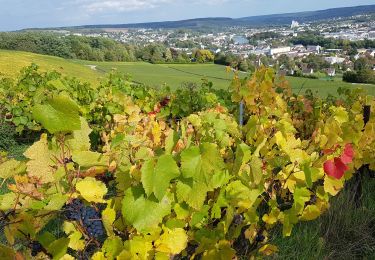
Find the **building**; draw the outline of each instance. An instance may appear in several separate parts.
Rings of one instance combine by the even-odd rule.
[[[342,64],[345,60],[345,58],[340,58],[342,57],[333,56],[335,57],[325,57],[324,60],[332,65],[333,64]]]
[[[318,45],[308,45],[307,47],[307,51],[312,52],[319,54],[321,51],[322,47]]]
[[[302,74],[305,75],[312,75],[314,72],[315,71],[311,68],[306,68],[302,70]]]
[[[335,68],[328,68],[323,71],[329,76],[332,77],[334,77],[336,74]]]
[[[272,56],[278,55],[285,54],[289,53],[291,51],[291,47],[287,46],[289,47],[287,47],[271,48],[269,51],[269,55]]]
[[[291,29],[294,29],[299,27],[299,22],[293,20],[291,25]]]
[[[306,51],[305,45],[304,47],[302,44],[297,44],[299,45],[294,45],[292,49],[292,50],[302,52],[302,51]]]

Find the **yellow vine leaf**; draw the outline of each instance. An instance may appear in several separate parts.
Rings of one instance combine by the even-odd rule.
[[[153,141],[155,145],[156,145],[160,144],[161,140],[161,136],[162,134],[160,125],[156,122],[155,121],[152,125],[152,130],[151,130],[153,138]]]
[[[225,240],[221,240],[216,244],[214,248],[211,249],[206,251],[203,255],[202,259],[205,260],[221,260],[234,259],[235,255],[235,250],[231,248],[230,242]]]
[[[102,215],[103,223],[107,232],[108,235],[114,235],[114,234],[113,230],[112,225],[116,218],[116,213],[115,209],[110,207],[110,204],[112,203],[109,202],[106,209],[104,211],[103,209]]]
[[[278,252],[278,248],[274,245],[270,244],[267,244],[263,246],[259,249],[259,253],[264,254],[262,255],[270,256],[277,252]]]
[[[81,124],[81,128],[82,129],[73,131],[73,133],[71,137],[67,141],[68,147],[69,145],[70,150],[79,151],[86,151],[90,150],[91,145],[89,136],[92,131],[89,126],[86,120],[82,117],[80,118]]]
[[[325,176],[324,181],[324,188],[325,192],[326,192],[332,195],[333,196],[337,195],[338,193],[343,187],[344,186],[343,179],[337,179],[327,176]]]
[[[184,229],[180,228],[176,228],[174,229],[166,229],[165,231],[155,243],[156,249],[158,251],[167,253],[172,254],[179,254],[182,250],[186,248],[188,239],[188,237]]]
[[[26,170],[25,164],[26,163],[17,161],[18,160],[11,159],[11,160],[3,162],[4,163],[0,164],[0,178],[7,179],[23,172]]]
[[[24,154],[29,160],[26,165],[27,165],[27,172],[29,177],[33,177],[37,179],[42,183],[47,183],[54,182],[53,170],[51,166],[53,162],[51,158],[52,158],[53,153],[49,150],[48,145],[47,135],[42,133],[40,140],[32,145],[32,146],[28,148]]]
[[[321,212],[319,208],[315,205],[308,205],[304,210],[302,216],[301,215],[301,220],[308,221],[313,220],[317,218],[321,215]]]
[[[146,237],[135,236],[132,240],[128,240],[124,242],[124,249],[117,257],[118,260],[128,260],[132,259],[139,260],[148,259],[152,259],[151,250],[152,252],[153,247],[152,243],[145,238]]]
[[[96,252],[92,257],[91,259],[94,260],[107,260],[107,259],[104,254],[103,252]]]
[[[86,177],[86,178],[80,181],[76,184],[76,188],[77,190],[86,201],[91,202],[101,203],[105,202],[102,197],[107,193],[107,188],[103,182],[99,181],[98,181],[94,178],[90,177]]]
[[[262,220],[269,225],[273,225],[277,223],[279,214],[280,214],[280,210],[279,209],[275,209],[271,211],[270,214],[267,214],[263,215]]]
[[[74,260],[74,257],[70,256],[72,255],[66,254],[64,256],[59,259],[62,260]]]
[[[79,251],[83,250],[85,247],[85,240],[82,239],[83,236],[82,235],[79,231],[76,231],[69,235],[69,239],[70,239],[68,247],[74,250]]]

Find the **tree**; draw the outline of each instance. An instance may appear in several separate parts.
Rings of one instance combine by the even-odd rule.
[[[171,48],[167,48],[164,54],[164,58],[166,62],[170,62],[173,61],[172,53],[170,49]]]
[[[246,72],[250,69],[249,68],[248,64],[246,60],[243,60],[239,63],[238,68],[240,70]]]
[[[370,68],[370,64],[369,60],[365,57],[362,57],[358,59],[354,62],[354,70],[358,71],[368,69]]]
[[[212,52],[208,50],[204,50],[200,49],[199,50],[195,50],[193,53],[193,57],[198,63],[202,63],[214,61],[215,56],[214,56]]]

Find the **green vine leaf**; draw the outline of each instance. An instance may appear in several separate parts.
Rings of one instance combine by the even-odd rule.
[[[145,163],[142,168],[142,183],[146,193],[149,197],[153,193],[158,200],[161,201],[165,195],[170,184],[170,181],[176,178],[180,175],[179,169],[175,161],[171,155],[163,155],[158,158],[156,165],[155,164],[155,160],[150,160]]]
[[[138,186],[138,187],[129,188],[125,193],[124,198],[122,202],[122,213],[126,221],[127,222],[135,227],[139,232],[143,233],[147,233],[157,228],[160,223],[161,223],[163,218],[171,212],[171,206],[172,200],[166,196],[159,202],[150,198],[146,198],[144,191],[142,187]]]
[[[53,134],[59,132],[67,132],[80,129],[81,125],[79,114],[79,106],[71,99],[67,96],[60,95],[49,100],[43,105],[37,105],[32,108],[33,115],[34,119],[42,124],[49,132]]]

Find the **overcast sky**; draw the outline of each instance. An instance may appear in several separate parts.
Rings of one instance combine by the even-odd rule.
[[[49,27],[94,24],[129,23],[174,20],[203,17],[241,17],[257,15],[324,9],[338,7],[372,4],[375,4],[375,0],[0,0],[0,31],[36,27]]]

